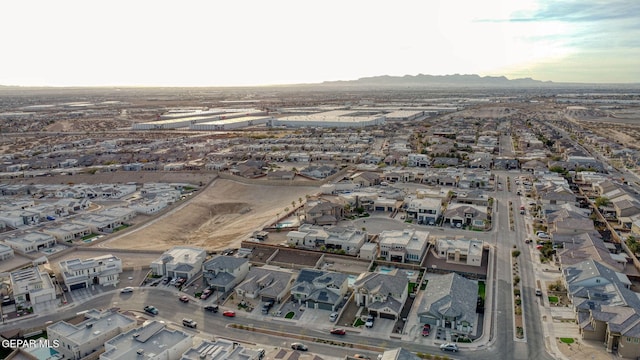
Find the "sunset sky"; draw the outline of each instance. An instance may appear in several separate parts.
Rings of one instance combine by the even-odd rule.
[[[309,83],[383,75],[454,74],[504,75],[511,79],[527,77],[545,81],[595,83],[640,83],[640,0],[564,0],[447,0],[389,1],[367,0],[282,1],[274,0],[194,1],[135,0],[131,1],[3,1],[0,7],[0,33],[2,37],[0,57],[0,85],[47,86],[234,86]]]

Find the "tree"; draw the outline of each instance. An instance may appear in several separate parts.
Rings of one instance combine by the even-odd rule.
[[[600,208],[604,206],[606,206],[610,204],[609,199],[606,197],[602,197],[602,196],[595,199],[594,203],[596,206],[596,207]]]

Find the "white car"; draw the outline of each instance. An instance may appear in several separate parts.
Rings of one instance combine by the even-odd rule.
[[[121,293],[130,293],[134,291],[134,288],[132,287],[126,287],[121,289]]]
[[[440,349],[443,351],[447,351],[456,352],[458,351],[458,347],[457,344],[453,343],[445,343],[440,345]]]
[[[374,318],[373,316],[369,316],[366,321],[365,324],[366,327],[368,328],[372,328],[374,324]]]

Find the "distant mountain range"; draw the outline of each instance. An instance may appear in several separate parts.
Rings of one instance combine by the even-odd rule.
[[[331,81],[323,82],[322,85],[348,86],[368,86],[391,87],[405,86],[414,87],[422,87],[426,86],[433,87],[543,87],[557,85],[558,83],[540,81],[529,78],[509,79],[504,76],[480,76],[475,74],[431,75],[417,74],[419,75],[391,76],[386,75],[361,78],[356,80],[344,81]]]

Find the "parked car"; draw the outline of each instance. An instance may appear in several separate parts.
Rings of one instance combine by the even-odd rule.
[[[370,315],[367,319],[365,323],[365,325],[368,329],[369,328],[373,327],[374,323],[374,317]]]
[[[353,358],[360,359],[370,360],[371,358],[369,356],[362,354],[355,354],[353,357]]]
[[[263,314],[267,314],[271,308],[274,304],[274,302],[272,301],[266,301],[262,306],[262,312]]]
[[[134,288],[132,287],[126,287],[121,289],[121,293],[129,293],[133,292]]]
[[[293,350],[306,351],[308,350],[308,347],[305,345],[301,343],[293,343],[292,342],[291,347]]]
[[[205,289],[207,290],[204,290],[200,297],[200,298],[204,300],[211,296],[213,294],[213,290],[209,289]]]
[[[457,344],[453,343],[445,343],[440,345],[440,349],[443,351],[447,351],[456,352],[458,351],[458,347]]]
[[[217,313],[219,309],[218,305],[209,305],[204,307],[204,310],[207,311],[214,313]]]
[[[228,310],[223,312],[223,316],[228,317],[235,317],[235,311]]]
[[[339,314],[334,312],[332,313],[331,313],[329,318],[331,322],[335,322],[337,319],[338,315]]]
[[[181,297],[180,295],[179,300],[184,303],[188,303],[189,302],[189,298],[185,295],[182,296]]]
[[[186,318],[182,320],[183,325],[187,327],[194,328],[194,330],[197,326],[197,322],[191,319]]]
[[[538,296],[542,296],[542,292],[541,289],[535,289],[535,295]]]
[[[335,328],[331,330],[330,329],[330,333],[336,335],[345,335],[346,333],[346,331],[344,329],[340,328]]]
[[[159,312],[158,309],[153,306],[149,305],[148,305],[144,307],[144,311],[150,314],[154,315],[158,315]]]
[[[422,335],[423,337],[431,335],[430,334],[430,324],[424,324],[422,331]]]

